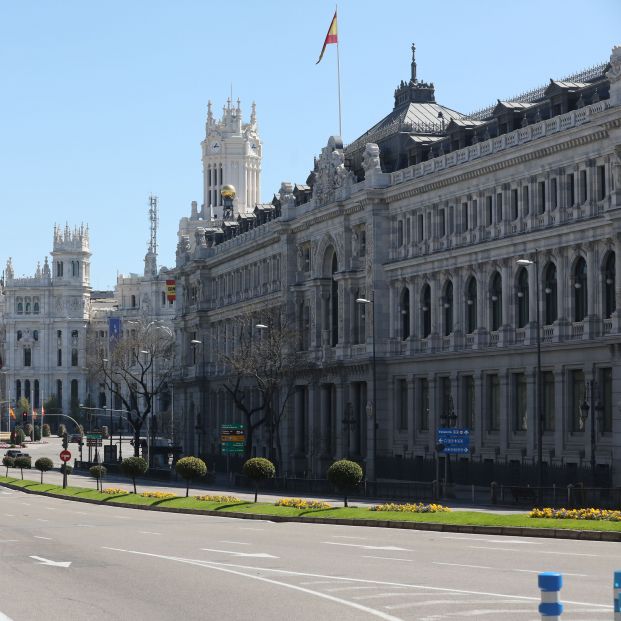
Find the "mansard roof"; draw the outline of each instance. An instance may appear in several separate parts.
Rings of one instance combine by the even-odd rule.
[[[548,97],[552,95],[558,94],[560,92],[574,92],[580,89],[586,88],[588,85],[587,83],[581,82],[557,80],[550,79],[550,84],[545,88],[544,92],[544,96]]]

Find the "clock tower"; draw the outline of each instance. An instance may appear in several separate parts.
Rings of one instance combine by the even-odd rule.
[[[208,109],[205,139],[201,142],[203,167],[204,195],[202,211],[202,220],[222,220],[224,207],[221,192],[223,186],[232,185],[237,189],[233,205],[233,213],[235,217],[241,213],[251,213],[260,199],[261,145],[257,129],[255,104],[253,102],[249,123],[243,123],[239,98],[235,106],[229,97],[223,111],[221,120],[217,121],[213,115],[211,102],[208,102]]]

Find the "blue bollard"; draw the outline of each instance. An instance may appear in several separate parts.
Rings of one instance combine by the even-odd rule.
[[[563,611],[563,606],[559,599],[559,593],[562,586],[562,574],[553,572],[543,572],[538,575],[538,585],[541,591],[541,602],[538,609],[542,620],[551,621],[559,621],[561,615]]]
[[[613,599],[614,617],[614,621],[621,621],[621,571],[614,571],[613,592]]]

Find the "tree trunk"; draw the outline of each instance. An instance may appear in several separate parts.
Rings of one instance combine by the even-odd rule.
[[[23,469],[24,468],[20,469],[21,473],[21,478],[23,481]]]
[[[41,484],[43,484],[43,471],[41,471]]]
[[[136,488],[136,484],[135,477],[132,477],[134,493],[135,494],[137,493]]]
[[[255,483],[255,492],[254,503],[258,502],[257,501],[258,493],[258,483]]]
[[[189,489],[190,481],[188,478],[186,488],[186,499],[189,495]]]
[[[134,426],[134,456],[139,458],[140,454],[140,437],[141,427]]]
[[[344,500],[344,507],[348,507],[348,502],[347,495],[345,495]]]

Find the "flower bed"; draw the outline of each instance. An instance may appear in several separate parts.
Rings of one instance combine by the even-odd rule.
[[[275,504],[275,506],[281,506],[299,509],[328,509],[333,508],[331,504],[326,502],[314,500],[307,500],[299,498],[281,498]]]
[[[104,488],[102,491],[103,493],[113,495],[122,494],[126,494],[130,493],[126,490],[119,488]]]
[[[438,504],[410,503],[401,504],[397,503],[387,503],[385,504],[377,505],[370,507],[370,511],[393,511],[400,512],[423,513],[428,513],[449,512],[452,510],[447,507]]]
[[[219,495],[202,495],[200,496],[195,496],[196,500],[210,502],[217,502],[222,503],[233,502],[241,502],[241,500],[235,496]]]
[[[167,499],[177,498],[176,494],[158,491],[157,491],[145,491],[139,495],[146,498]]]
[[[541,508],[543,509],[534,508],[529,512],[529,517],[534,518],[565,519],[590,520],[601,520],[606,521],[621,522],[621,511],[591,508],[579,509],[565,509]]]

